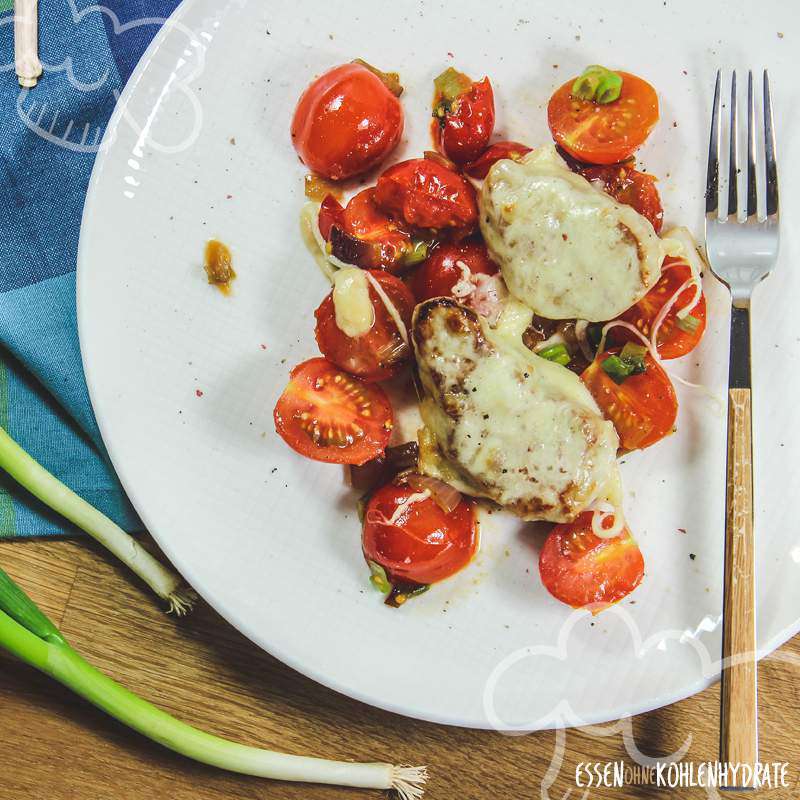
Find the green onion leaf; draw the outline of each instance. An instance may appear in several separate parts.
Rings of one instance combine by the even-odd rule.
[[[569,352],[563,343],[557,343],[546,347],[536,352],[537,355],[545,359],[559,364],[565,366],[569,364],[571,359]]]
[[[46,641],[65,643],[64,638],[55,626],[38,607],[4,571],[0,568],[0,610],[4,612],[17,622],[39,638]]]
[[[677,322],[677,326],[686,333],[692,334],[696,332],[700,324],[700,320],[696,317],[690,314],[683,317],[678,317]]]
[[[434,84],[437,100],[433,110],[433,116],[438,118],[443,122],[443,118],[452,108],[453,103],[462,95],[471,89],[472,83],[471,79],[466,75],[457,71],[452,67],[450,67],[434,79]]]
[[[389,594],[392,590],[392,585],[384,568],[374,561],[366,560],[371,573],[370,578],[371,583],[383,594]]]
[[[601,367],[617,384],[621,384],[631,375],[644,373],[646,369],[645,360],[644,360],[647,350],[644,346],[633,343],[626,343],[619,355],[610,355],[601,363]]]
[[[424,241],[415,241],[411,250],[404,255],[402,260],[403,266],[408,267],[414,266],[422,262],[427,258],[429,247],[429,243]]]
[[[624,345],[619,357],[625,362],[631,364],[634,369],[634,373],[645,371],[645,357],[647,353],[647,347],[633,342],[629,342]]]
[[[622,83],[622,77],[617,73],[611,71],[601,65],[590,65],[584,71],[574,82],[571,91],[572,96],[578,99],[587,100],[602,104],[608,104],[618,99],[621,93]]]

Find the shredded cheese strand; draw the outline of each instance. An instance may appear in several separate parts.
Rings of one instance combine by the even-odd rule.
[[[365,275],[370,283],[397,327],[399,333],[404,343],[408,346],[410,342],[407,329],[397,309],[380,284],[369,272],[365,270]]]
[[[694,277],[691,277],[686,281],[677,289],[666,303],[662,306],[653,323],[651,331],[651,340],[653,347],[657,349],[657,336],[666,317],[675,304],[678,300],[683,291],[687,289],[695,283]]]

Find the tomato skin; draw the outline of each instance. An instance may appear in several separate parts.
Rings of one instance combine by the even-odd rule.
[[[646,139],[659,117],[658,97],[653,87],[641,78],[626,72],[616,71],[623,79],[620,97],[611,103],[599,104],[592,101],[573,98],[571,92],[574,79],[564,84],[553,94],[548,105],[548,123],[554,139],[565,151],[578,160],[593,164],[613,164],[629,158]]]
[[[454,510],[447,514],[430,498],[410,504],[392,525],[387,524],[397,508],[416,492],[408,486],[389,483],[373,493],[367,505],[362,536],[362,545],[365,558],[382,566],[392,582],[431,584],[449,577],[467,565],[477,550],[478,534],[473,502],[464,497]]]
[[[375,315],[375,321],[371,329],[361,336],[353,338],[346,335],[336,324],[332,292],[327,295],[315,312],[316,321],[315,336],[321,352],[332,363],[351,374],[370,382],[384,380],[393,376],[410,358],[411,350],[404,342],[385,306],[371,285],[369,291]],[[397,309],[407,329],[410,330],[411,318],[415,304],[412,293],[399,278],[382,271],[370,271]]]
[[[583,166],[578,170],[588,181],[598,181],[602,183],[604,191],[619,202],[630,206],[650,221],[656,233],[661,231],[663,223],[663,209],[654,176],[641,172],[626,164],[605,166]]]
[[[412,287],[417,304],[434,297],[451,296],[453,288],[463,277],[462,271],[456,262],[462,262],[472,274],[495,275],[498,271],[498,265],[490,259],[484,242],[467,240],[459,243],[444,243],[437,246],[419,268],[412,280]]]
[[[671,359],[681,357],[695,348],[702,338],[706,327],[706,298],[702,292],[699,300],[690,313],[699,323],[693,332],[685,331],[678,326],[677,312],[689,304],[694,297],[696,288],[692,285],[683,290],[677,300],[660,325],[657,337],[657,350],[662,359]],[[648,338],[650,338],[653,322],[664,305],[692,275],[690,267],[679,259],[667,258],[658,281],[646,295],[632,307],[622,314],[621,319],[632,324]],[[633,333],[621,327],[610,329],[609,334],[613,342],[639,341]]]
[[[464,164],[477,158],[487,147],[494,128],[495,114],[493,91],[488,77],[484,77],[481,81],[473,83],[469,90],[456,98],[450,109],[439,120],[439,131],[438,142],[443,153],[456,164]]]
[[[392,166],[380,177],[375,188],[375,201],[385,212],[413,227],[438,230],[452,228],[468,231],[476,227],[478,219],[477,201],[474,189],[461,175],[431,159],[411,159]]]
[[[333,195],[328,194],[321,203],[318,218],[318,224],[321,235],[326,241],[330,239],[330,233],[331,229],[334,225],[343,226],[344,209],[338,201]]]
[[[590,391],[605,417],[613,422],[619,436],[621,449],[628,451],[646,448],[663,438],[674,430],[678,407],[677,399],[671,382],[661,366],[647,353],[645,357],[645,372],[627,377],[621,384],[617,384],[603,369],[601,364],[610,355],[619,353],[619,348],[612,348],[597,356],[582,374],[581,379]]]
[[[582,513],[574,522],[557,524],[547,537],[539,558],[540,577],[545,587],[556,599],[575,608],[587,608],[595,614],[630,594],[640,583],[644,574],[644,561],[640,550],[626,526],[618,537],[600,538],[592,531],[592,510]]]
[[[493,165],[499,160],[506,159],[518,161],[533,149],[517,142],[509,141],[501,141],[491,145],[474,160],[464,165],[464,170],[467,175],[476,179],[484,179]]]
[[[291,371],[289,383],[280,397],[274,409],[274,420],[276,431],[293,450],[313,460],[342,464],[362,464],[381,454],[386,448],[391,434],[393,419],[391,405],[382,389],[359,380],[338,369],[324,358],[313,358],[298,365]]]
[[[292,120],[291,133],[292,142],[301,159],[311,170],[332,180],[338,180],[363,173],[376,166],[384,160],[400,141],[404,123],[403,109],[399,101],[376,75],[362,65],[351,63],[333,68],[314,80],[301,95]]]

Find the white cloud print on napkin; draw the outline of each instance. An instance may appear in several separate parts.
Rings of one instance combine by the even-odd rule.
[[[168,58],[160,62],[171,65],[163,89],[145,119],[137,119],[126,104],[119,105],[115,111],[135,132],[141,146],[163,153],[174,153],[188,148],[196,140],[202,125],[202,107],[190,84],[203,72],[206,49],[219,22],[211,19],[203,31],[194,32],[180,22],[160,17],[149,17],[122,23],[113,11],[98,4],[78,10],[74,0],[66,0],[74,25],[98,24],[94,15],[105,15],[115,36],[122,35],[134,28],[153,27],[152,36],[161,26],[174,31],[161,46],[168,48]],[[77,152],[97,152],[110,144],[110,138],[103,140],[105,124],[76,118],[74,98],[69,106],[59,102],[60,92],[37,88],[20,90],[16,105],[18,116],[26,127],[50,143]],[[87,95],[87,108],[92,106],[90,95],[102,91],[111,76],[105,65],[98,65],[97,74],[77,76],[73,59],[68,55],[61,63],[51,64],[43,60],[43,81],[66,81],[79,92]],[[153,123],[157,116],[168,104],[175,105],[177,122],[168,126],[169,135],[159,133]],[[0,63],[0,73],[14,71],[13,59],[8,63]],[[13,14],[0,19],[0,27],[13,24]],[[115,102],[120,98],[120,90],[115,86],[111,92]]]

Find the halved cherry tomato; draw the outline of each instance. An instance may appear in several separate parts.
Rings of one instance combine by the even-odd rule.
[[[423,263],[412,279],[412,288],[418,303],[433,297],[444,296],[451,296],[453,288],[464,276],[463,270],[459,263],[470,273],[492,275],[498,273],[498,267],[489,256],[485,245],[482,241],[467,240],[459,243],[444,243],[437,246]]]
[[[514,141],[503,141],[492,144],[477,158],[464,166],[464,171],[470,176],[477,179],[484,179],[488,173],[489,169],[499,160],[507,159],[518,161],[533,149]]]
[[[547,537],[539,558],[540,577],[546,589],[557,599],[575,608],[587,608],[595,614],[630,594],[640,583],[644,574],[644,561],[640,550],[626,526],[619,536],[611,538],[598,537],[592,530],[592,510],[583,513],[573,522],[556,525]]]
[[[677,399],[672,384],[661,366],[647,353],[644,360],[646,371],[626,377],[619,385],[605,371],[601,365],[606,358],[619,353],[619,349],[612,349],[598,355],[580,377],[599,406],[605,417],[613,422],[619,436],[621,448],[628,451],[648,447],[673,431],[678,408]]]
[[[383,380],[395,374],[401,366],[409,360],[412,352],[403,339],[394,320],[371,285],[369,290],[374,312],[374,324],[368,332],[358,337],[347,336],[336,324],[334,302],[330,292],[315,312],[316,322],[315,336],[320,350],[327,359],[340,368],[367,381]],[[399,278],[382,271],[370,271],[397,310],[407,330],[410,330],[411,318],[415,303],[413,295]]]
[[[375,188],[375,201],[385,212],[416,228],[435,229],[458,228],[466,232],[477,226],[478,214],[476,196],[473,187],[461,175],[431,159],[412,159],[397,164],[389,168],[379,179]]]
[[[431,497],[418,500],[418,494],[409,486],[390,483],[377,490],[371,497],[366,508],[362,539],[364,556],[383,567],[391,581],[418,584],[429,584],[445,579],[461,569],[470,561],[477,549],[478,533],[472,502],[464,497],[452,512],[446,514]]]
[[[450,159],[458,164],[463,164],[477,158],[487,147],[493,131],[495,119],[493,91],[488,76],[477,82],[473,82],[466,76],[451,68],[437,78],[435,84],[437,89],[433,102],[436,140],[443,153]]]
[[[323,358],[314,358],[300,364],[291,371],[289,383],[276,404],[274,415],[276,431],[295,451],[314,460],[343,464],[362,464],[383,452],[389,440],[393,422],[392,410],[386,395],[379,387],[368,384],[342,371]]]
[[[578,171],[589,181],[598,181],[602,183],[604,191],[613,197],[619,202],[630,206],[650,221],[656,233],[660,232],[663,222],[663,210],[656,185],[656,178],[649,174],[641,172],[626,164],[602,166],[590,166],[582,165]]]
[[[548,122],[555,141],[574,158],[593,164],[613,164],[627,159],[646,139],[659,117],[658,97],[653,87],[641,78],[626,72],[616,71],[623,79],[620,97],[615,101],[605,104],[574,98],[571,93],[574,78],[567,82],[554,93],[548,104]]]
[[[363,173],[381,163],[398,143],[402,135],[404,119],[402,105],[377,74],[361,64],[350,63],[333,68],[313,81],[303,93],[295,111],[291,127],[292,142],[304,164],[314,171],[330,179],[337,180]]]
[[[693,284],[682,291],[675,303],[660,324],[657,335],[657,350],[662,359],[678,358],[690,352],[701,340],[706,326],[706,300],[703,292],[698,302],[691,310],[690,315],[693,319],[693,328],[680,328],[677,312],[687,306],[693,299],[697,290]],[[666,258],[661,277],[652,289],[638,302],[621,315],[621,319],[631,323],[649,339],[653,323],[663,307],[692,275],[690,267],[680,259]],[[615,327],[608,332],[613,342],[640,341],[633,333],[621,327]]]

